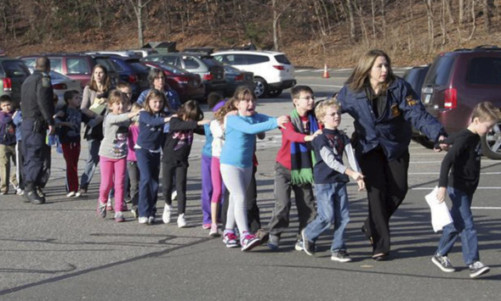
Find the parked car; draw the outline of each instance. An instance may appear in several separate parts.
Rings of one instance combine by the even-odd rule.
[[[93,68],[96,64],[100,64],[107,68],[112,84],[116,84],[118,81],[118,75],[114,69],[112,64],[108,56],[80,54],[76,53],[59,53],[57,54],[43,54],[49,58],[51,65],[51,70],[55,71],[67,76],[72,79],[80,81],[82,88],[88,83],[91,77]],[[36,59],[42,55],[31,55],[29,56],[23,56],[19,58],[23,60],[30,70],[34,69]]]
[[[421,91],[424,81],[427,72],[428,72],[430,65],[425,65],[427,66],[419,66],[413,67],[405,72],[403,77],[411,86],[418,97],[418,99],[421,99]]]
[[[132,52],[138,56],[138,57],[142,58],[146,57],[150,55],[153,55],[158,54],[158,51],[154,49],[129,49],[131,50],[126,50]]]
[[[435,59],[426,75],[422,89],[421,99],[427,110],[441,122],[449,134],[460,131],[468,126],[474,106],[483,101],[491,101],[496,107],[501,107],[501,48],[495,47],[481,47],[471,49],[463,49],[439,54]],[[498,123],[490,133],[482,139],[483,152],[488,158],[501,159],[501,124]]]
[[[421,99],[421,91],[426,74],[429,69],[429,65],[424,66],[419,66],[413,67],[409,69],[404,73],[403,78],[409,83],[419,99]],[[433,148],[435,143],[431,141],[424,135],[417,130],[413,128],[413,134],[412,139],[415,141],[428,148]]]
[[[242,71],[229,65],[225,64],[224,66],[225,74],[225,78],[227,83],[225,92],[225,96],[232,96],[238,86],[246,86],[253,90],[255,89],[254,77],[252,72]]]
[[[171,65],[199,75],[205,86],[207,95],[212,92],[218,92],[223,93],[226,89],[226,82],[224,78],[224,66],[211,57],[200,53],[170,53],[166,54],[152,55],[142,59],[145,61]]]
[[[58,102],[57,106],[61,106],[64,105],[64,92],[71,90],[75,90],[82,94],[82,88],[79,81],[74,80],[60,73],[51,70],[50,74],[51,82],[54,93],[58,96]]]
[[[86,54],[95,55],[117,56],[119,56],[129,58],[141,58],[142,56],[138,54],[133,51],[127,50],[118,50],[114,51],[110,50],[103,50],[99,51],[91,51],[85,52]]]
[[[132,99],[136,99],[142,91],[149,88],[149,83],[148,78],[149,68],[140,62],[138,58],[131,58],[116,56],[110,56],[111,61],[113,62],[115,71],[118,73],[119,82],[126,82],[130,84],[132,92]]]
[[[239,50],[228,50],[213,53],[212,56],[221,63],[225,63],[244,71],[253,72],[255,85],[255,93],[257,97],[265,97],[263,96],[275,97],[279,96],[283,90],[294,86],[296,83],[294,76],[294,68],[284,53],[271,51]]]
[[[11,96],[16,107],[20,104],[21,90],[21,86],[23,82],[30,74],[29,70],[22,60],[17,59],[13,58],[4,57],[0,57],[0,95],[6,94]]]
[[[178,93],[182,102],[193,99],[198,100],[204,99],[205,95],[205,86],[200,78],[198,74],[191,73],[185,70],[178,68],[174,66],[165,64],[161,64],[154,62],[144,62],[145,66],[162,70],[166,77],[166,81],[168,85]]]

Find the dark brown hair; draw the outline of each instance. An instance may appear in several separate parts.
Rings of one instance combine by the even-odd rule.
[[[203,119],[204,117],[203,111],[201,109],[197,101],[193,100],[189,100],[182,105],[178,111],[177,114],[180,119],[187,120],[192,120],[199,121]]]

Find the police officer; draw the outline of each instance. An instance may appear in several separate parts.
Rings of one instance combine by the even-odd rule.
[[[392,71],[388,55],[380,50],[372,50],[362,56],[346,84],[337,95],[343,111],[351,115],[354,119],[355,130],[353,142],[357,152],[357,158],[363,173],[368,195],[369,213],[362,230],[373,247],[373,260],[387,260],[390,250],[390,237],[389,222],[391,217],[402,202],[407,192],[408,186],[407,180],[409,161],[409,153],[408,148],[412,134],[412,126],[426,135],[431,140],[436,142],[436,149],[447,148],[445,144],[439,144],[445,137],[445,132],[441,124],[427,112],[410,87],[404,80],[395,76]]]
[[[45,203],[45,197],[41,189],[41,185],[42,171],[45,157],[50,155],[45,150],[46,146],[45,141],[48,129],[51,135],[54,131],[54,112],[53,91],[49,75],[50,69],[50,60],[46,57],[40,57],[36,59],[35,71],[23,83],[21,89],[21,108],[23,119],[21,126],[21,132],[23,144],[25,187],[25,198],[30,202],[34,204],[41,204]]]

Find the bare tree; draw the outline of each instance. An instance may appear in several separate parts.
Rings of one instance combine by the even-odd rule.
[[[458,8],[459,10],[459,16],[458,23],[462,23],[464,20],[464,0],[459,0]]]
[[[137,46],[141,47],[144,45],[143,26],[143,9],[147,7],[148,3],[152,0],[149,0],[143,3],[143,0],[137,0],[135,3],[134,0],[129,0],[129,1],[133,8],[136,16],[138,32],[138,41],[139,45]]]
[[[357,40],[356,39],[356,31],[354,18],[353,9],[352,0],[346,0],[345,8],[347,16],[348,16],[349,25],[350,39],[353,41]]]
[[[283,2],[281,6],[277,3],[281,1],[279,0],[272,0],[272,5],[273,15],[272,22],[273,38],[274,50],[278,51],[279,49],[279,22],[280,18],[284,12],[288,9],[293,2],[294,1],[288,1],[284,4]]]
[[[428,51],[429,53],[433,52],[434,46],[434,30],[433,11],[433,1],[431,0],[424,0],[426,5],[428,24],[428,31],[429,47]]]
[[[476,30],[476,22],[475,5],[476,0],[471,0],[471,5],[470,10],[472,22],[472,30],[470,34],[470,35],[467,40],[471,40]]]
[[[495,7],[494,6],[493,0],[483,0],[483,14],[485,18],[485,22],[484,23],[485,27],[485,31],[488,33],[490,33],[491,29],[491,25],[492,11],[493,11]]]
[[[376,38],[376,29],[375,22],[376,24],[375,15],[375,4],[374,0],[371,0],[371,6],[372,28],[372,37],[374,41]]]

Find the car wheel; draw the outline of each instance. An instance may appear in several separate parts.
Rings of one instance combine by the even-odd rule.
[[[267,85],[266,81],[263,78],[257,77],[253,79],[255,84],[254,92],[256,97],[262,97],[266,94],[267,90]]]
[[[277,97],[281,95],[282,91],[282,89],[274,89],[276,90],[272,90],[268,91],[267,95],[270,97]]]
[[[481,140],[483,154],[489,158],[498,160],[501,159],[501,123],[499,123],[494,126],[492,130],[487,133]]]

